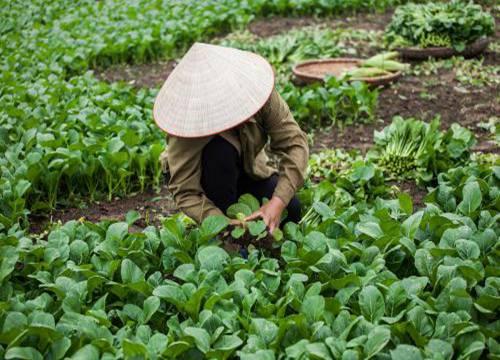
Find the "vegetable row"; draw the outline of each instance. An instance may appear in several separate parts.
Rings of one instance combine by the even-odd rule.
[[[0,350],[5,358],[58,359],[68,356],[87,359],[142,358],[210,358],[225,359],[237,356],[243,359],[369,359],[466,359],[495,358],[500,355],[498,317],[500,282],[498,275],[499,197],[500,172],[498,167],[473,164],[440,174],[437,186],[428,193],[423,208],[416,210],[407,194],[394,197],[386,195],[350,202],[338,202],[329,206],[318,200],[305,204],[320,216],[320,224],[306,220],[300,225],[285,225],[278,258],[269,257],[264,251],[250,249],[248,259],[229,254],[220,246],[229,227],[225,217],[211,217],[195,228],[181,216],[167,219],[161,228],[148,227],[142,232],[130,231],[137,214],[129,213],[125,222],[105,222],[98,224],[82,221],[72,221],[54,228],[45,238],[28,237],[20,231],[2,234],[2,258],[0,277]],[[339,180],[320,184],[312,193],[324,192],[326,187],[342,192],[345,188]],[[374,179],[362,171],[368,184]]]

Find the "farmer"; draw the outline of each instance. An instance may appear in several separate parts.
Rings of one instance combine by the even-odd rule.
[[[246,220],[262,218],[271,233],[279,226],[283,211],[287,208],[287,221],[300,221],[300,204],[294,194],[303,184],[308,158],[307,138],[295,121],[287,105],[274,88],[274,74],[271,65],[263,58],[253,53],[225,47],[195,42],[170,75],[159,92],[154,105],[154,117],[158,126],[168,134],[168,148],[161,157],[162,165],[170,172],[169,187],[176,204],[184,213],[198,222],[210,215],[224,214],[230,205],[237,202],[240,195],[249,193],[261,200],[265,197],[270,200]],[[279,171],[268,165],[268,159],[264,150],[269,139],[270,151],[279,156]]]

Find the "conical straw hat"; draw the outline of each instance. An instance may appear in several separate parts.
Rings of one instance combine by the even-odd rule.
[[[256,54],[231,48],[201,43],[195,43],[185,55],[167,79],[156,98],[153,111],[155,120],[158,126],[167,133],[174,136],[190,138],[206,136],[219,133],[231,128],[249,119],[264,105],[271,95],[274,85],[274,75],[271,65],[263,58]]]

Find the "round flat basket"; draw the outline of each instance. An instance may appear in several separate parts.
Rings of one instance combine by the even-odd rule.
[[[489,38],[482,38],[467,46],[463,51],[459,52],[452,48],[444,47],[432,47],[423,49],[419,48],[400,48],[396,49],[401,55],[404,59],[417,60],[425,60],[429,58],[448,58],[454,56],[463,56],[467,58],[473,57],[478,55],[487,49],[489,42]]]
[[[307,84],[320,81],[323,81],[326,76],[331,76],[339,78],[348,71],[358,67],[361,61],[360,59],[350,58],[336,58],[334,59],[330,59],[312,60],[300,63],[294,66],[292,70],[296,78],[300,84]],[[387,75],[367,78],[358,78],[352,79],[352,81],[356,80],[363,81],[374,86],[385,85],[394,81],[401,76],[401,71]]]

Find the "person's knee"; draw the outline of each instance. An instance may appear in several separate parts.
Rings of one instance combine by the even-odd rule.
[[[239,157],[237,151],[230,143],[219,137],[215,137],[204,147],[202,155],[202,166],[201,185],[207,197],[218,207],[223,211],[230,205],[237,200],[237,184],[239,171],[238,167]]]
[[[286,221],[289,221],[297,223],[301,220],[301,205],[298,199],[294,196],[290,202],[287,207],[287,217]]]

